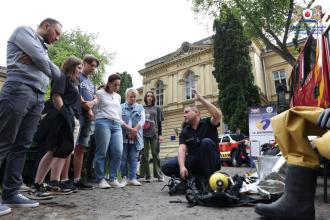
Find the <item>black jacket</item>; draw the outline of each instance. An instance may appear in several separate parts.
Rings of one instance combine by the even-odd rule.
[[[35,135],[35,141],[39,144],[37,145],[43,146],[48,148],[52,151],[54,151],[54,156],[64,158],[68,156],[73,151],[74,147],[74,143],[73,132],[75,127],[74,114],[72,108],[67,106],[63,105],[59,112],[54,109],[49,111],[45,117],[40,123],[37,131]]]

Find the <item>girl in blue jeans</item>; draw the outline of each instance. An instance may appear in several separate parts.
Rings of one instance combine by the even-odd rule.
[[[122,126],[124,123],[122,119],[121,98],[118,92],[120,85],[120,77],[117,73],[109,76],[108,81],[104,89],[101,89],[96,92],[97,99],[96,104],[94,107],[95,123],[95,129],[94,133],[96,146],[94,162],[95,166],[95,176],[100,188],[106,189],[111,187],[118,188],[124,187],[125,186],[117,181],[117,172],[119,171],[123,148],[123,143]],[[107,153],[109,154],[110,160],[110,182],[108,183],[105,179],[105,162]]]

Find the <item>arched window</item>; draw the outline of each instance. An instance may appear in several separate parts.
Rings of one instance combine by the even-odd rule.
[[[162,81],[158,81],[156,85],[156,105],[159,106],[163,106],[164,92],[164,85]]]
[[[195,87],[195,83],[194,74],[191,72],[190,72],[186,75],[185,80],[185,99],[188,100],[192,99],[193,98],[192,89],[197,87]]]

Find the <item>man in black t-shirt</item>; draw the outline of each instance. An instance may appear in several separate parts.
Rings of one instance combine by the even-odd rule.
[[[245,136],[241,131],[239,127],[237,127],[236,130],[237,139],[236,140],[238,145],[236,151],[234,152],[234,156],[236,160],[237,166],[241,166],[243,161],[242,160],[242,156],[244,156],[245,160],[248,165],[250,165],[250,162],[249,157],[246,151],[246,146],[245,142],[246,140]]]
[[[169,160],[162,166],[162,170],[165,175],[180,177],[183,179],[187,178],[188,174],[207,178],[216,171],[220,169],[220,156],[218,150],[218,144],[219,144],[217,128],[220,124],[220,120],[222,116],[221,111],[208,101],[201,96],[194,88],[193,93],[197,101],[199,101],[208,111],[211,115],[211,117],[205,118],[202,119],[199,111],[196,106],[184,107],[184,119],[185,125],[179,136],[179,146],[178,157]]]
[[[245,140],[245,136],[244,135],[241,131],[239,127],[236,128],[237,141],[241,143],[242,143],[243,140]]]

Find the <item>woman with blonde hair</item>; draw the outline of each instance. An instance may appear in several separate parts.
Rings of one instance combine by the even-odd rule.
[[[122,184],[125,185],[127,184],[130,185],[138,186],[142,184],[136,179],[136,174],[137,170],[139,153],[144,147],[143,142],[143,127],[145,120],[145,112],[143,106],[135,102],[138,95],[138,91],[132,88],[128,88],[125,93],[126,101],[125,103],[121,104],[122,110],[122,118],[124,122],[123,127],[123,152],[121,160],[121,174],[123,178]]]

